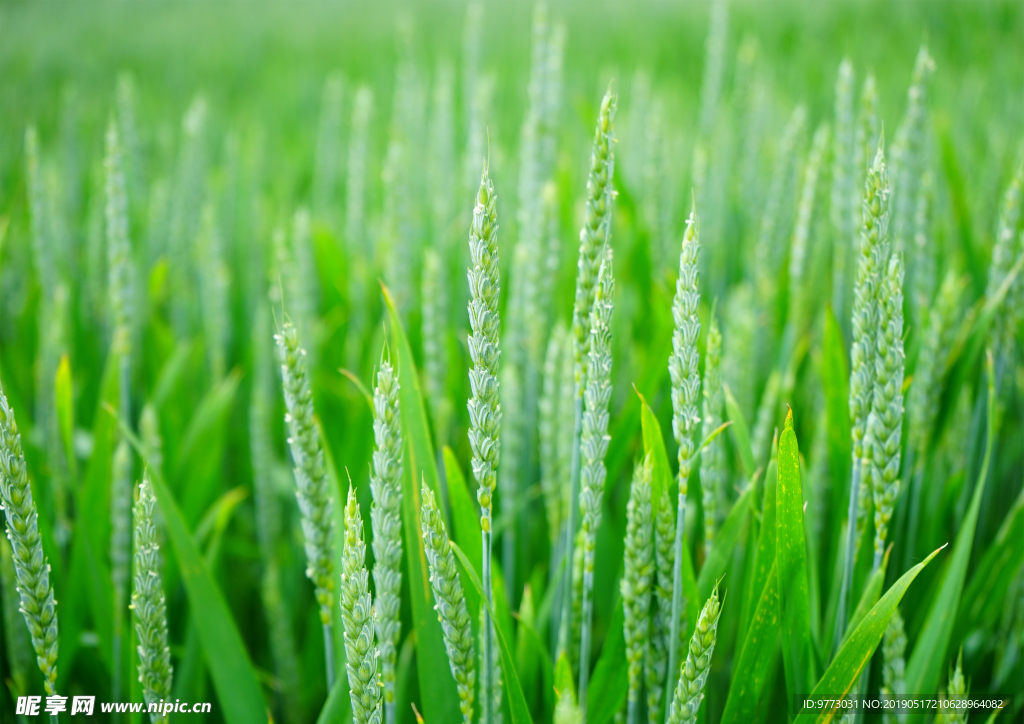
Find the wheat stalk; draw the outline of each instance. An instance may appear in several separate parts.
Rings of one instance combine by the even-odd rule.
[[[854,67],[849,58],[844,58],[839,66],[835,86],[834,121],[832,148],[832,180],[830,198],[830,218],[832,230],[832,248],[833,310],[837,319],[843,320],[847,318],[849,267],[856,233],[853,214],[853,209],[856,193],[854,158],[855,127],[854,116]]]

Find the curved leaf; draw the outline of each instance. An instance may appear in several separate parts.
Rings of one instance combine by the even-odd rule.
[[[723,385],[727,413],[731,422],[731,430],[740,455],[745,477],[750,479],[757,468],[750,437],[749,426],[736,400],[727,385]]]
[[[881,640],[892,616],[909,586],[920,572],[940,552],[941,548],[929,555],[926,559],[903,575],[872,608],[841,648],[821,679],[811,693],[809,699],[813,701],[841,700],[847,695],[870,660]],[[826,707],[822,708],[804,708],[796,719],[794,724],[828,724],[842,709]]]

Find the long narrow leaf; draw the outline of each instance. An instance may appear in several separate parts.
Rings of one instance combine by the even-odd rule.
[[[453,722],[459,719],[459,700],[455,683],[446,667],[437,665],[446,659],[441,625],[433,608],[427,565],[420,524],[421,498],[421,479],[439,496],[438,476],[429,427],[412,352],[390,292],[381,285],[391,324],[390,332],[392,347],[396,356],[400,387],[399,396],[400,414],[404,438],[403,445],[402,500],[405,555],[417,651],[417,670],[423,714],[428,721]]]
[[[839,651],[835,658],[809,696],[811,702],[835,702],[844,698],[850,691],[877,648],[893,614],[910,585],[920,572],[940,552],[940,547],[919,564],[903,575],[872,608]],[[843,711],[833,706],[805,707],[796,719],[794,724],[827,724]]]
[[[776,655],[780,627],[779,608],[779,587],[776,569],[773,565],[770,571],[751,622],[732,676],[732,681],[721,720],[722,724],[746,724],[754,719],[756,712]]]

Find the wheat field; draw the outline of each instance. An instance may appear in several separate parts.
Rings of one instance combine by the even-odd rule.
[[[1024,721],[1024,10],[1017,2],[502,2],[0,3],[0,507],[0,721],[225,722],[426,724],[967,723]],[[95,713],[75,709],[81,697],[95,697]]]

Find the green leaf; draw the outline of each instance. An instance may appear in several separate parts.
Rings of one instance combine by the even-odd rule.
[[[218,589],[170,491],[158,473],[151,476],[154,492],[164,519],[169,539],[174,549],[196,627],[225,721],[229,724],[242,724],[269,721],[269,716],[258,681],[242,639],[223,597]]]
[[[637,392],[641,402],[641,422],[645,454],[650,454],[652,461],[652,500],[658,500],[663,492],[670,489],[672,476],[660,424],[641,393]],[[683,593],[686,599],[687,623],[687,640],[695,627],[704,602],[710,595],[713,583],[705,588],[700,586],[696,580],[687,542],[684,533],[682,571]],[[729,536],[728,518],[719,536]],[[707,561],[701,573],[703,579],[704,571],[708,568]]]
[[[77,464],[73,449],[74,412],[73,407],[73,387],[71,370],[68,357],[65,353],[61,358],[55,378],[55,399],[59,430],[72,480],[77,479]]]
[[[817,677],[813,670],[806,551],[798,443],[793,427],[793,418],[791,409],[787,415],[783,432],[779,440],[777,492],[777,567],[781,624],[781,645],[791,716],[795,715]]]
[[[745,477],[751,479],[757,467],[750,438],[749,426],[736,400],[727,385],[723,385],[727,415],[732,423],[731,430],[740,455]]]
[[[752,575],[749,588],[744,593],[745,599],[741,606],[741,637],[750,624],[749,617],[753,615],[769,577],[770,572],[774,569],[776,561],[777,521],[777,496],[776,492],[778,479],[776,471],[777,461],[773,459],[769,463],[766,477],[764,482],[760,528],[753,565]],[[749,491],[753,491],[756,486],[750,486]]]
[[[198,405],[185,431],[174,465],[174,486],[182,495],[182,511],[187,521],[194,524],[200,515],[218,495],[221,482],[221,467],[227,426],[226,421],[233,404],[241,378],[241,371],[236,369],[207,392]]]
[[[844,502],[848,493],[848,487],[852,449],[848,383],[849,377],[842,333],[830,309],[825,312],[825,325],[821,369],[825,397],[829,466],[832,496],[831,524],[832,534],[837,540],[847,512],[847,506]]]
[[[839,651],[829,667],[811,693],[809,699],[815,701],[840,700],[849,693],[878,646],[893,614],[909,586],[920,572],[940,552],[941,548],[929,555],[926,559],[903,575],[872,608]],[[804,708],[796,719],[794,724],[826,724],[833,719],[840,709],[826,708]]]
[[[344,667],[340,667],[340,675],[336,676],[334,684],[322,709],[317,719],[317,724],[344,724],[351,721],[351,706],[348,681]]]
[[[982,498],[988,476],[995,434],[996,403],[992,357],[988,357],[988,398],[987,439],[984,457],[969,508],[960,526],[947,567],[907,664],[906,675],[907,698],[926,698],[936,691],[943,671],[947,664],[953,631],[970,556]],[[923,716],[912,710],[907,719],[911,722],[921,721]]]
[[[753,498],[753,487],[751,484],[733,505],[716,537],[711,551],[706,558],[696,583],[700,596],[701,606],[707,601],[716,583],[724,574],[732,558],[735,547],[751,511]],[[699,612],[699,607],[696,616],[691,615],[694,625]]]
[[[865,586],[857,606],[850,618],[848,626],[841,643],[840,647],[846,642],[864,618],[878,601],[883,589],[889,555],[891,547],[885,553],[882,563],[878,569],[874,571]]]
[[[770,570],[754,614],[748,629],[739,658],[735,666],[724,710],[721,719],[722,724],[746,724],[754,719],[763,692],[773,666],[777,648],[780,627],[779,608],[779,587],[776,568],[773,564]]]
[[[441,626],[434,611],[420,524],[421,496],[421,479],[439,496],[438,476],[429,427],[412,352],[390,292],[382,284],[382,290],[391,323],[390,335],[400,384],[399,401],[403,438],[402,500],[405,555],[417,652],[417,670],[423,715],[428,722],[454,722],[460,719],[459,700],[455,684],[447,668],[437,664],[447,660]]]
[[[554,669],[546,647],[532,623],[528,621],[526,616],[522,612],[516,616],[518,621],[517,632],[517,658],[521,663],[524,659],[523,652],[525,648],[530,651],[535,659],[540,662],[545,700],[549,709],[553,704],[553,691],[555,676]],[[524,594],[523,600],[527,601],[527,593],[532,589],[526,588]],[[532,593],[530,595],[532,601]]]
[[[962,641],[970,630],[989,627],[997,621],[1004,605],[1005,595],[1018,571],[1024,563],[1024,490],[1022,490],[1003,522],[994,540],[974,569],[972,577],[962,596],[954,632],[954,641]]]
[[[454,528],[453,538],[467,554],[478,576],[482,568],[482,552],[479,543],[481,534],[477,509],[469,493],[464,476],[454,453],[449,446],[444,446],[442,453],[448,487],[450,506]],[[468,610],[474,631],[478,628],[480,599],[475,589],[471,586],[463,586]]]
[[[628,692],[628,666],[626,658],[624,635],[624,612],[621,597],[616,604],[609,629],[603,645],[601,655],[595,667],[588,690],[587,702],[588,722],[592,724],[607,724],[622,707],[626,700]]]
[[[515,662],[500,626],[494,627],[502,664],[506,695],[513,724],[532,724],[532,719],[520,683],[515,667]],[[494,609],[483,595],[483,587],[479,577],[473,569],[470,561],[456,542],[450,540],[450,545],[463,567],[473,586],[477,591],[483,605],[487,608],[493,620],[498,620]],[[444,721],[457,721],[458,718]]]

